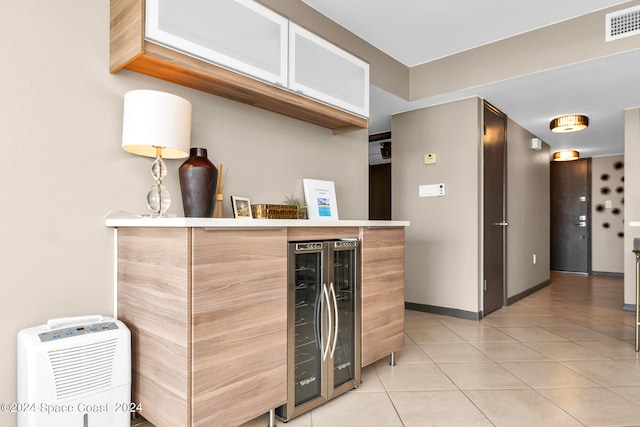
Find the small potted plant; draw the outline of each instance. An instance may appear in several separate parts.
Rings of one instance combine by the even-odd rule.
[[[305,219],[307,218],[306,205],[304,201],[305,200],[303,200],[292,195],[293,196],[286,197],[285,201],[282,203],[292,206],[297,206],[298,210],[297,209],[298,215],[298,219]]]

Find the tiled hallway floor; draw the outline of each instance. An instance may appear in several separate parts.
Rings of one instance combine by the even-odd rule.
[[[413,311],[406,311],[406,345],[396,356],[397,366],[391,367],[386,359],[363,369],[363,383],[359,388],[285,424],[277,420],[277,426],[302,427],[363,427],[494,426],[503,427],[640,426],[640,358],[634,348],[634,313],[623,311],[623,280],[619,278],[558,274],[552,274],[552,284],[514,304],[490,314],[479,322]],[[269,424],[266,414],[242,427],[264,427]]]

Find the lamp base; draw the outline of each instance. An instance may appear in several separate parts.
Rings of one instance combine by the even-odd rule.
[[[156,183],[157,184],[152,185],[147,194],[147,205],[152,212],[153,212],[152,216],[163,217],[168,209],[170,205],[171,201],[171,197],[167,187],[160,182]]]
[[[163,217],[170,205],[171,201],[171,197],[167,187],[162,184],[162,181],[167,174],[167,169],[162,157],[162,147],[156,147],[156,157],[152,165],[151,172],[152,177],[155,179],[155,183],[149,190],[147,194],[147,204],[149,208],[156,216]]]

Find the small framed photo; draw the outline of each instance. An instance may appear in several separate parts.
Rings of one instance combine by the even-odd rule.
[[[252,218],[252,213],[251,208],[250,199],[243,197],[231,196],[231,201],[234,217],[235,218]]]

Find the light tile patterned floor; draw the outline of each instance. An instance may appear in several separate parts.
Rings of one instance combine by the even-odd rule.
[[[492,313],[480,322],[412,311],[406,311],[406,346],[396,356],[397,366],[391,367],[386,359],[364,368],[362,386],[286,424],[278,421],[276,425],[294,427],[369,427],[490,426],[503,427],[640,426],[640,359],[634,348],[634,313],[623,311],[623,280],[618,278],[553,273],[551,285],[512,305]],[[264,415],[242,427],[264,427],[268,425],[268,416]],[[150,427],[138,421],[137,427]]]

